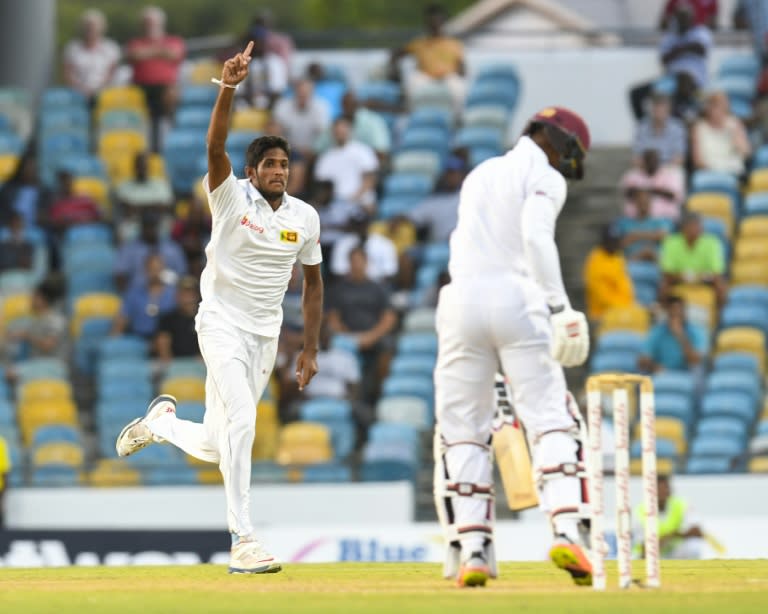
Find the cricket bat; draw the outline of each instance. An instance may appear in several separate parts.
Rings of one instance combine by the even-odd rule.
[[[509,509],[515,511],[520,511],[538,506],[539,501],[534,481],[530,455],[526,437],[522,426],[515,415],[506,381],[503,375],[497,374],[495,384],[495,391],[497,412],[493,424],[492,444],[499,469]]]

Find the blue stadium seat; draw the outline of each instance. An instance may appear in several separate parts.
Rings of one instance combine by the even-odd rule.
[[[744,442],[740,438],[729,437],[722,434],[712,435],[697,435],[693,440],[691,447],[691,456],[698,457],[709,456],[734,458],[742,454],[745,450]]]
[[[598,350],[593,356],[590,363],[590,373],[602,373],[616,371],[627,372],[632,373],[637,371],[637,361],[638,355],[625,351],[606,351]]]
[[[98,392],[100,400],[111,401],[119,399],[141,399],[148,398],[153,396],[153,388],[150,380],[126,379],[109,379],[105,381],[99,381],[98,386]],[[136,409],[141,412],[141,405]]]
[[[764,144],[759,147],[756,151],[753,157],[753,169],[759,169],[768,167],[768,144]]]
[[[34,379],[68,379],[68,369],[66,363],[60,359],[56,358],[32,358],[16,364],[15,369],[18,377],[22,382]]]
[[[407,195],[421,198],[431,193],[434,185],[434,179],[428,175],[413,173],[392,173],[385,178],[384,183],[384,194],[388,197]]]
[[[133,358],[146,358],[148,355],[148,346],[145,340],[134,336],[126,335],[115,337],[110,337],[101,341],[98,348],[98,351],[100,359]]]
[[[97,292],[112,293],[115,291],[114,278],[110,272],[102,271],[83,271],[81,272],[73,272],[69,277],[67,281],[67,291],[68,303],[71,307],[76,299],[85,294]]]
[[[112,229],[106,224],[94,223],[70,226],[64,233],[63,243],[69,248],[86,244],[95,244],[112,245]],[[101,160],[95,160],[101,164]]]
[[[493,128],[481,126],[473,126],[460,129],[455,136],[453,145],[454,147],[481,148],[495,149],[500,151],[504,143],[504,134]]]
[[[656,302],[658,294],[658,289],[655,284],[641,283],[635,283],[634,288],[635,300],[641,305],[647,307],[651,306]]]
[[[507,63],[492,63],[479,68],[477,75],[477,80],[494,79],[500,79],[519,82],[520,78],[517,70],[511,65]]]
[[[415,375],[432,376],[435,365],[435,358],[430,355],[400,355],[395,357],[390,365],[389,373],[393,375]]]
[[[728,303],[741,305],[750,304],[754,304],[768,309],[768,288],[763,286],[755,285],[739,285],[729,289],[728,298]]]
[[[356,339],[353,335],[347,335],[338,333],[333,335],[331,342],[331,349],[341,349],[357,355],[359,351]]]
[[[195,358],[174,358],[168,365],[164,373],[164,378],[181,377],[192,377],[205,378],[207,373],[205,364],[201,359]]]
[[[415,467],[409,463],[395,460],[376,460],[363,462],[360,467],[360,479],[364,482],[393,481],[408,481],[415,482],[417,473]]]
[[[644,335],[631,331],[619,331],[607,332],[601,335],[597,343],[598,351],[623,352],[627,352],[636,355],[642,352],[644,347],[645,341]]]
[[[337,420],[349,420],[352,415],[352,409],[349,401],[340,399],[320,398],[306,401],[301,404],[299,412],[302,420],[313,422],[321,422]]]
[[[735,99],[747,100],[751,101],[755,94],[756,86],[756,80],[751,76],[735,74],[721,75],[717,78],[713,87],[725,92],[730,98]]]
[[[391,396],[393,397],[380,398],[376,406],[376,416],[378,421],[400,424],[408,424],[416,428],[420,431],[424,431],[431,428],[434,418],[427,402],[420,398],[407,396]]]
[[[185,107],[181,106],[175,113],[175,126],[180,129],[196,129],[207,128],[210,121],[211,110],[206,108],[198,107]]]
[[[37,428],[34,432],[32,443],[32,447],[44,444],[55,442],[65,442],[78,444],[81,443],[81,436],[79,430],[74,427],[66,425],[45,425]]]
[[[377,219],[384,220],[392,219],[393,217],[405,215],[414,208],[421,198],[414,195],[400,195],[396,196],[386,196],[378,203],[377,210]]]
[[[704,436],[713,437],[724,436],[722,437],[737,439],[743,443],[746,439],[748,430],[748,426],[742,420],[738,419],[723,417],[708,417],[698,420],[696,427],[697,437]]]
[[[424,399],[431,407],[433,402],[433,385],[431,377],[421,376],[413,376],[391,375],[384,380],[383,387],[383,396],[415,396]]]
[[[43,116],[50,112],[54,111],[63,107],[70,107],[86,109],[87,102],[84,95],[80,92],[74,89],[66,87],[50,87],[43,91],[40,101],[41,111],[46,111],[40,114]]]
[[[677,445],[674,441],[662,438],[656,438],[656,453],[658,458],[669,458],[674,459],[678,457]],[[642,454],[642,446],[640,440],[635,440],[631,446],[630,452],[631,458],[641,458]]]
[[[756,431],[756,435],[760,436],[764,435],[768,435],[768,419],[763,419],[758,423]]]
[[[347,466],[335,463],[328,463],[326,464],[318,464],[305,467],[302,471],[303,481],[310,483],[322,483],[351,482],[351,470]]]
[[[130,357],[123,357],[117,356],[104,358],[99,363],[97,371],[99,381],[104,381],[116,379],[134,380],[150,380],[152,376],[152,365],[150,361],[144,358]]]
[[[197,472],[196,468],[180,465],[169,467],[160,466],[150,467],[142,471],[142,484],[148,486],[187,485],[195,485],[199,483]],[[143,451],[135,456],[139,456],[145,451]]]
[[[363,84],[356,89],[357,99],[363,103],[377,103],[389,106],[394,106],[400,103],[401,89],[398,83],[387,81],[370,81]]]
[[[691,180],[691,193],[706,192],[714,192],[726,194],[731,198],[733,211],[737,214],[738,208],[737,204],[740,202],[740,190],[738,180],[735,176],[724,172],[704,170],[698,170],[693,173]]]
[[[760,62],[754,54],[746,54],[742,55],[733,55],[725,57],[721,62],[717,70],[718,77],[723,77],[737,75],[755,79],[760,71]]]
[[[756,407],[754,398],[747,392],[736,392],[732,391],[724,392],[714,390],[704,395],[701,404],[701,417],[715,417],[713,416],[739,418],[747,424],[751,424],[755,416]]]
[[[652,262],[638,261],[629,261],[627,264],[627,270],[632,280],[633,284],[648,284],[657,287],[661,279],[661,272],[657,264]]]
[[[653,384],[655,393],[674,393],[691,396],[695,394],[696,384],[694,377],[689,373],[685,372],[665,371],[653,375]]]
[[[234,152],[240,152],[244,155],[246,151],[252,142],[261,135],[257,132],[251,131],[240,130],[238,131],[232,131],[227,138],[227,149],[231,156]]]
[[[403,135],[398,150],[404,151],[430,149],[438,152],[444,155],[448,148],[449,143],[447,142],[445,131],[439,128],[424,127],[420,128],[408,128]]]
[[[450,255],[450,247],[447,242],[445,243],[427,243],[424,247],[421,258],[423,263],[431,265],[438,265],[444,268],[447,267]]]
[[[418,452],[419,446],[419,432],[415,427],[409,424],[386,422],[376,422],[370,428],[368,434],[368,441],[372,443],[383,444],[396,443],[405,443],[412,446],[413,450]]]
[[[132,465],[138,467],[148,467],[152,466],[159,467],[186,466],[186,462],[181,451],[177,448],[171,445],[151,445],[137,453],[127,457],[127,462]]]
[[[474,168],[479,164],[493,157],[500,156],[503,152],[503,148],[489,147],[484,147],[471,147],[469,153],[469,164],[470,168]]]
[[[184,402],[178,402],[176,409],[176,414],[179,419],[189,420],[194,422],[201,423],[203,422],[205,411],[205,405],[202,403],[191,401],[186,401]]]
[[[173,129],[166,137],[164,142],[163,153],[171,183],[176,192],[185,193],[191,192],[194,183],[202,175],[200,162],[205,156],[206,131],[201,129]]]
[[[656,415],[660,417],[663,416],[676,418],[680,420],[690,427],[694,416],[693,407],[693,399],[684,394],[674,393],[656,393],[654,398],[655,402]]]
[[[768,193],[764,192],[757,192],[746,195],[744,202],[744,215],[748,216],[753,215],[760,215],[768,213]]]
[[[86,107],[64,107],[60,108],[52,108],[47,110],[40,115],[39,124],[39,131],[41,136],[45,136],[56,133],[67,132],[87,133],[90,126],[90,116]]]
[[[433,108],[427,107],[416,109],[409,115],[407,129],[430,127],[442,130],[446,138],[450,131],[453,120],[450,112],[445,109],[438,107]]]
[[[720,474],[731,472],[732,459],[728,457],[691,457],[688,461],[686,469],[686,473],[691,474]]]
[[[191,108],[200,108],[207,111],[209,116],[218,93],[215,88],[208,87],[207,85],[186,85],[180,89],[179,111]]]
[[[400,336],[397,343],[397,352],[404,354],[428,354],[437,355],[437,335],[429,333],[407,333]]]
[[[75,244],[63,250],[64,270],[68,276],[76,272],[81,273],[85,271],[93,272],[112,273],[114,270],[114,264],[116,257],[116,253],[115,248],[108,244],[96,243],[89,244]]]
[[[721,392],[744,392],[750,395],[755,404],[761,396],[761,384],[759,378],[752,373],[746,372],[724,371],[712,372],[706,382],[706,393]]]
[[[101,398],[96,406],[96,419],[100,429],[109,425],[117,425],[121,428],[128,422],[133,419],[142,415],[146,410],[148,398],[135,397],[131,398],[122,397],[113,399],[105,398]]]
[[[729,302],[724,308],[721,314],[721,327],[726,328],[740,326],[744,326],[758,328],[768,335],[768,308],[761,305],[749,304],[744,304]]]
[[[10,401],[6,400],[7,396],[7,392],[4,388],[0,393],[0,427],[14,425],[16,421],[14,408]]]
[[[53,487],[74,486],[78,484],[80,480],[79,472],[76,468],[54,465],[35,468],[32,473],[31,478],[31,485],[35,487]]]
[[[80,371],[88,374],[92,373],[99,343],[109,335],[113,325],[112,319],[108,318],[90,318],[83,321],[80,330],[80,335],[75,342],[74,347],[74,360],[75,364]]]
[[[430,265],[426,264],[419,267],[416,272],[415,289],[420,290],[433,287],[436,283],[441,273],[445,270],[445,266],[441,265]]]
[[[509,109],[513,109],[517,103],[519,92],[519,88],[511,81],[507,79],[496,79],[492,78],[477,81],[471,85],[466,102],[466,107],[470,108],[474,106],[485,105],[502,105]]]

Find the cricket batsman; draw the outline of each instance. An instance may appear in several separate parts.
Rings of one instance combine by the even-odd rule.
[[[211,239],[206,249],[207,263],[201,278],[201,303],[196,322],[200,349],[207,367],[206,408],[203,425],[176,418],[176,398],[164,394],[153,400],[144,416],[129,423],[119,435],[116,446],[119,456],[128,456],[152,443],[169,442],[201,460],[219,464],[226,492],[228,526],[232,541],[229,573],[261,573],[281,571],[281,563],[256,540],[250,515],[251,454],[255,433],[256,407],[274,367],[282,318],[281,306],[296,260],[303,264],[304,347],[297,359],[296,374],[300,390],[307,385],[317,371],[317,356],[322,309],[323,285],[321,274],[320,227],[318,213],[309,204],[286,194],[289,171],[289,144],[280,137],[259,137],[250,144],[246,153],[245,180],[236,180],[225,147],[234,91],[247,75],[253,41],[243,51],[225,62],[219,84],[220,90],[212,112],[207,138],[208,173],[203,181],[208,197],[213,223]]]
[[[591,566],[586,545],[587,502],[578,411],[567,391],[562,367],[582,365],[589,352],[588,326],[584,314],[573,310],[564,288],[554,236],[556,221],[567,195],[566,179],[581,179],[590,137],[586,124],[576,113],[561,107],[549,107],[534,115],[512,151],[479,164],[467,177],[461,190],[457,226],[450,239],[449,283],[440,292],[436,317],[439,347],[435,373],[436,416],[434,493],[437,511],[446,539],[445,577],[456,578],[458,586],[482,586],[497,574],[493,540],[494,498],[490,442],[494,407],[494,378],[499,367],[508,378],[517,414],[528,434],[540,503],[550,520],[554,536],[549,558],[559,567],[569,572],[577,584],[591,584]]]

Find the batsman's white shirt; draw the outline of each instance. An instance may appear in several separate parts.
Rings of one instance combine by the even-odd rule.
[[[206,249],[207,263],[201,277],[201,313],[215,313],[239,328],[266,337],[278,337],[282,321],[282,302],[291,276],[292,268],[296,260],[306,265],[319,264],[322,260],[319,240],[320,232],[319,216],[313,206],[286,194],[280,207],[273,211],[271,207],[249,180],[238,180],[233,173],[212,192],[208,192],[207,175],[203,180],[209,199],[213,222],[211,239]]]
[[[457,285],[484,280],[496,280],[513,275],[536,280],[543,290],[550,305],[569,304],[560,273],[558,255],[552,241],[556,219],[566,199],[567,187],[563,176],[551,167],[545,154],[529,137],[525,136],[505,155],[487,160],[474,169],[465,180],[461,190],[457,226],[451,236],[449,270],[452,279]]]

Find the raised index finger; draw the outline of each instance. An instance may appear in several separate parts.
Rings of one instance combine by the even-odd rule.
[[[244,50],[242,55],[246,57],[246,58],[250,58],[250,55],[255,42],[251,41],[250,41]]]

